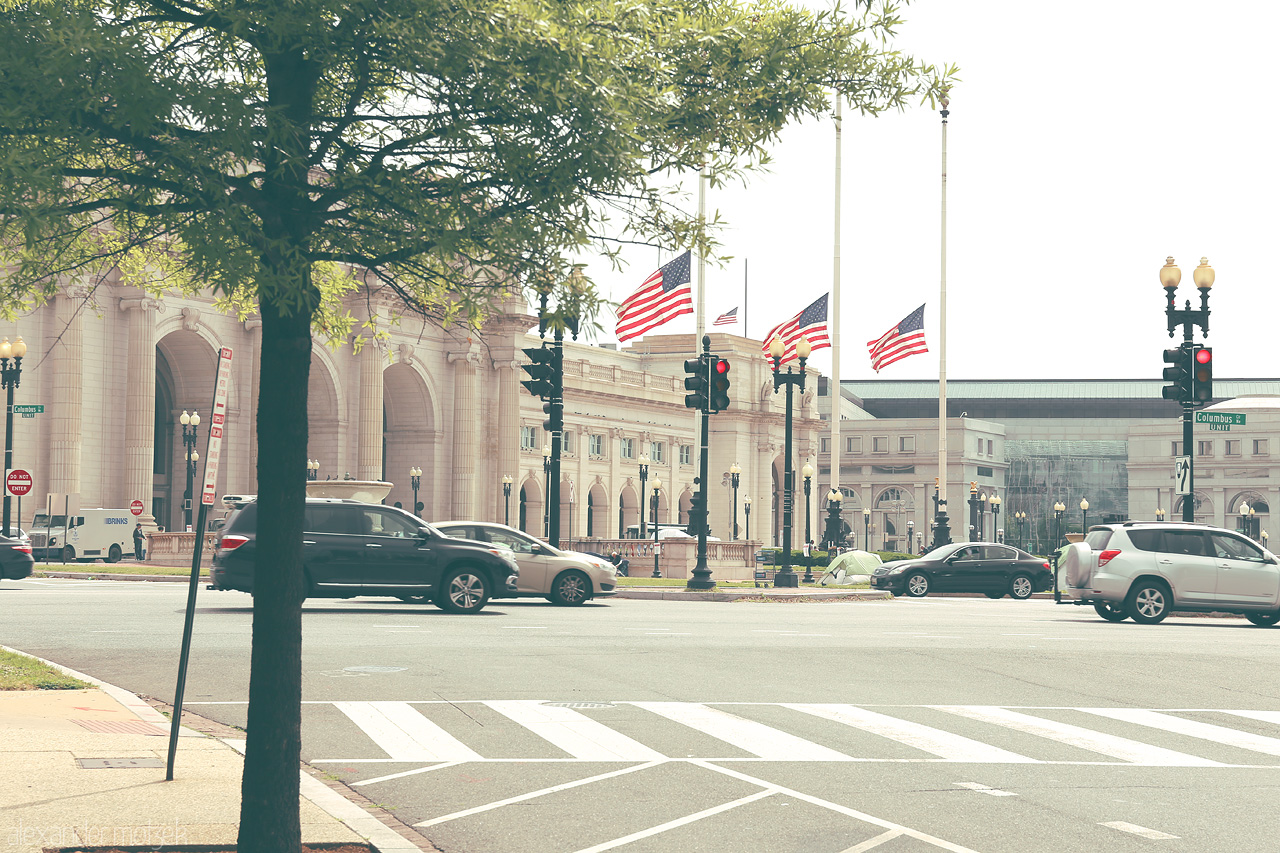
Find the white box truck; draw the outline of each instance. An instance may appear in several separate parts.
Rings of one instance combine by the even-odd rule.
[[[109,563],[118,562],[124,554],[133,554],[132,533],[136,520],[129,509],[110,509],[83,509],[70,516],[38,510],[29,533],[34,559],[53,559],[68,563],[101,559]]]

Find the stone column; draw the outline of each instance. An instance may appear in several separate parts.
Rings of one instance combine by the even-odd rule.
[[[454,390],[452,432],[453,436],[452,479],[452,519],[471,519],[475,518],[474,507],[476,464],[476,434],[477,428],[475,398],[475,366],[478,360],[472,350],[468,349],[449,353],[448,358],[454,369]]]
[[[152,513],[154,458],[156,371],[156,313],[163,308],[157,298],[144,296],[122,298],[119,305],[128,318],[128,340],[125,411],[125,503],[141,499],[144,513],[138,519],[149,532],[155,530],[155,519]]]
[[[504,519],[505,503],[500,484],[502,475],[510,475],[514,480],[512,498],[518,508],[518,491],[522,482],[519,469],[519,377],[520,373],[519,362],[513,361],[495,362],[494,366],[497,372],[498,393],[497,438],[497,466],[496,504],[493,517],[500,522]],[[513,512],[513,519],[518,520],[518,513]]]
[[[82,342],[83,330],[82,316],[89,289],[79,286],[70,286],[55,297],[56,334],[60,335],[53,348],[52,376],[51,449],[50,492],[79,494],[81,487],[81,449],[83,390]]]
[[[383,372],[385,364],[384,350],[374,341],[367,341],[360,353],[360,404],[358,428],[357,480],[381,480],[383,476],[384,379]]]

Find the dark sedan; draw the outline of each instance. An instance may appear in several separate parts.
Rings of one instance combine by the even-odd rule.
[[[914,597],[924,596],[931,592],[960,592],[983,593],[996,600],[1007,594],[1016,599],[1027,599],[1034,592],[1052,590],[1053,576],[1047,561],[1011,546],[995,543],[965,542],[940,547],[918,559],[889,562],[876,569],[871,579],[871,587]]]
[[[33,562],[32,549],[29,542],[12,538],[0,537],[0,579],[10,579],[14,580],[23,579],[30,576],[33,570]]]

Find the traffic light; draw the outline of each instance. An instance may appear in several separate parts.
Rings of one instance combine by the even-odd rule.
[[[549,416],[543,423],[544,430],[549,434],[563,432],[563,403],[559,401],[550,401],[543,403],[543,412]]]
[[[534,396],[549,400],[557,396],[560,383],[555,349],[543,347],[522,349],[531,362],[521,366],[530,378],[520,383]]]
[[[702,357],[684,361],[684,370],[688,375],[684,381],[685,390],[693,392],[685,396],[685,407],[707,412],[709,403],[709,389],[707,361]]]
[[[1191,360],[1192,350],[1186,347],[1164,350],[1164,361],[1167,365],[1163,371],[1163,379],[1171,383],[1162,389],[1162,398],[1169,400],[1175,400],[1186,403],[1192,401],[1192,375]]]
[[[709,360],[709,412],[719,412],[727,409],[730,404],[729,394],[730,380],[729,374],[730,364],[728,360],[712,356]]]
[[[1206,404],[1212,401],[1213,395],[1213,363],[1212,348],[1197,345],[1194,349],[1193,363],[1194,379],[1192,385],[1192,401],[1198,404]]]
[[[694,491],[691,496],[690,508],[688,512],[688,524],[685,531],[692,536],[697,536],[705,521],[705,510],[701,491]]]

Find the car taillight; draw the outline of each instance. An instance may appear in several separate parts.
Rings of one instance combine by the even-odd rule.
[[[1110,561],[1122,552],[1118,549],[1108,549],[1099,553],[1098,560],[1098,564],[1099,568],[1103,567]]]
[[[219,545],[220,549],[226,551],[234,550],[249,541],[248,537],[236,535],[226,535],[221,538]]]
[[[1047,570],[1051,571],[1051,567],[1050,563],[1047,561],[1043,563],[1043,567]]]
[[[32,554],[32,547],[29,545],[14,545],[13,550],[21,552],[27,554]]]

